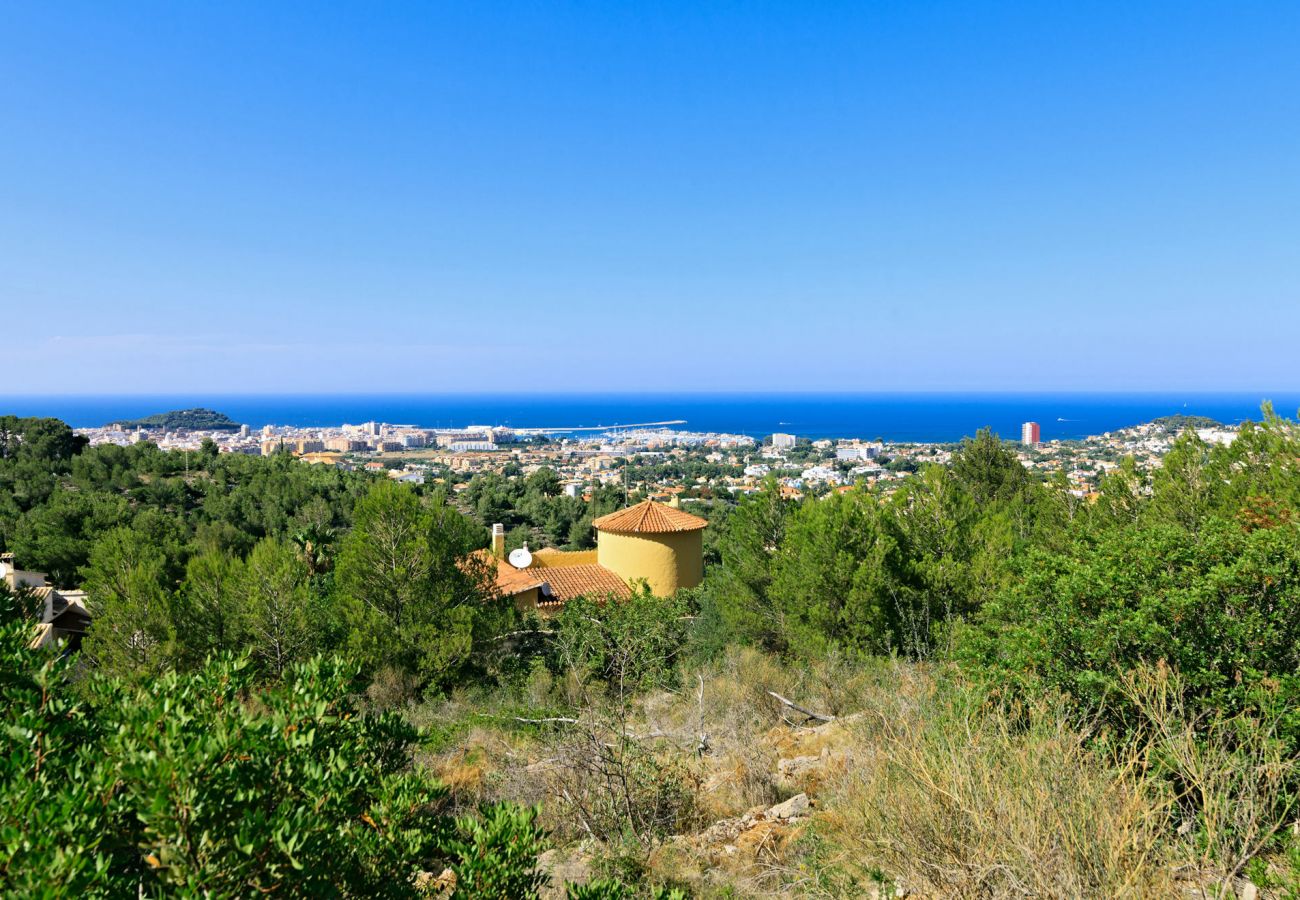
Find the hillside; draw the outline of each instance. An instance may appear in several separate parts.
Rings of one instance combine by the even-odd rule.
[[[578,544],[592,529],[590,503],[560,493],[553,470],[479,478],[457,498],[480,520],[459,512],[445,487],[241,453],[167,451],[151,441],[90,445],[50,420],[0,417],[0,547],[17,565],[84,592],[90,622],[64,622],[35,593],[0,588],[0,730],[28,736],[0,758],[0,896],[169,894],[176,884],[201,885],[215,895],[278,894],[561,900],[948,897],[1300,897],[1300,686],[1294,676],[1300,645],[1300,423],[1269,414],[1230,443],[1174,442],[1153,470],[1111,469],[1090,500],[1022,465],[1019,448],[984,431],[885,494],[872,484],[794,500],[778,481],[704,504],[704,583],[669,596],[571,597],[548,609],[504,597],[500,566],[481,557],[492,522]],[[192,834],[214,835],[204,854],[181,853]]]
[[[1162,417],[1152,420],[1151,425],[1161,427],[1171,434],[1176,434],[1190,428],[1195,429],[1219,428],[1223,427],[1223,423],[1206,416],[1177,414]]]
[[[242,425],[224,414],[207,408],[193,408],[193,409],[169,411],[133,420],[125,420],[118,423],[125,428],[158,428],[175,429],[182,428],[194,430],[225,431],[238,430]]]

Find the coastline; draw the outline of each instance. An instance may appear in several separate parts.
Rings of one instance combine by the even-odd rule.
[[[78,428],[97,427],[119,419],[133,419],[169,410],[201,406],[214,409],[256,429],[267,424],[297,427],[323,427],[370,420],[429,428],[452,428],[484,423],[523,429],[567,427],[596,429],[640,422],[676,421],[682,430],[762,436],[779,431],[810,438],[878,438],[898,442],[939,443],[955,441],[986,426],[1005,437],[1015,438],[1023,421],[1040,422],[1044,441],[1081,439],[1175,414],[1203,415],[1228,425],[1259,418],[1260,403],[1271,399],[1280,414],[1293,417],[1300,406],[1300,392],[1250,393],[1077,393],[1045,393],[556,394],[540,395],[467,394],[205,395],[33,395],[0,397],[0,414],[52,416]]]

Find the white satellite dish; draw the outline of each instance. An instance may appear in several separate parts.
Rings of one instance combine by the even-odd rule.
[[[518,569],[524,569],[530,567],[532,560],[532,555],[525,544],[525,546],[512,551],[508,554],[508,560],[511,565]]]

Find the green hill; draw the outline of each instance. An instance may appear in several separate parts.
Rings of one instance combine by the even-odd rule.
[[[155,428],[224,431],[238,430],[242,425],[222,413],[207,408],[196,408],[184,410],[175,410],[133,420],[123,420],[116,423],[126,428]]]
[[[1176,414],[1154,419],[1151,424],[1164,428],[1168,433],[1177,434],[1187,429],[1220,428],[1224,424],[1210,417],[1195,415]]]

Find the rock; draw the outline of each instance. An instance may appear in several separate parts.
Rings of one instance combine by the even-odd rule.
[[[1249,881],[1243,880],[1237,891],[1237,897],[1241,900],[1257,900],[1259,892],[1257,886]]]
[[[791,778],[798,777],[820,767],[824,759],[824,755],[820,756],[799,756],[787,759],[780,759],[777,765],[778,773],[785,778]]]
[[[430,871],[423,871],[418,874],[414,883],[423,896],[438,898],[448,898],[453,894],[457,885],[457,878],[454,872],[449,868],[445,868],[437,877]]]
[[[822,745],[817,754],[804,753],[780,758],[777,763],[777,776],[778,786],[788,791],[801,791],[815,796],[827,781],[848,768],[853,760],[852,751],[846,744],[836,746]],[[804,744],[800,749],[815,749],[815,745]],[[847,737],[847,732],[841,730],[840,737]]]
[[[790,819],[806,815],[811,807],[811,803],[806,793],[800,793],[768,809],[766,815],[771,818],[778,819]]]
[[[591,878],[595,858],[580,848],[568,848],[563,850],[555,849],[548,850],[539,855],[537,862],[538,869],[550,875],[551,880],[549,889],[543,893],[543,897],[557,900],[565,896],[565,883],[572,882],[585,885]]]

